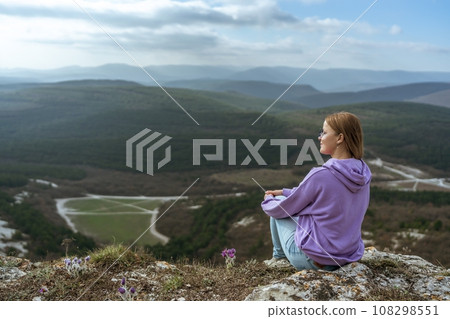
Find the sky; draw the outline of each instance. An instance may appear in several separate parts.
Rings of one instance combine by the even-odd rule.
[[[122,63],[141,66],[186,64],[191,65],[229,65],[243,67],[269,66],[312,67],[319,69],[343,68],[380,70],[435,71],[450,71],[450,23],[448,17],[450,10],[450,1],[444,0],[206,0],[0,0],[0,69],[30,68],[35,69],[50,69],[71,66],[97,66],[110,63]]]

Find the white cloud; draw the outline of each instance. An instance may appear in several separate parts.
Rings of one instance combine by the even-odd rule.
[[[122,45],[134,55],[139,56],[141,64],[216,64],[278,65],[287,64],[292,66],[305,67],[321,54],[353,21],[337,18],[338,15],[302,16],[283,10],[275,0],[177,0],[75,0],[78,4],[88,12]],[[88,65],[116,62],[121,63],[132,63],[126,55],[73,1],[47,0],[18,0],[12,1],[0,0],[0,33],[2,37],[2,50],[0,54],[0,67],[38,65],[38,68],[54,64],[58,66],[75,64]],[[447,48],[442,48],[424,43],[404,42],[388,43],[384,37],[388,34],[399,35],[403,29],[395,24],[390,27],[375,25],[363,19],[352,28],[320,62],[317,67],[325,65],[331,67],[360,61],[360,67],[366,63],[368,68],[375,65],[369,61],[376,51],[389,58],[389,49],[399,55],[409,51],[418,52],[448,52]],[[283,0],[288,1],[299,1],[309,4],[320,3],[320,0]]]
[[[124,2],[86,1],[79,0],[75,2],[58,2],[48,1],[33,2],[22,0],[13,3],[0,0],[0,14],[21,17],[43,17],[59,19],[81,19],[86,18],[84,11],[105,24],[113,26],[139,26],[156,27],[169,24],[195,25],[205,23],[211,25],[226,25],[233,26],[250,25],[267,27],[279,24],[283,25],[296,22],[297,18],[289,13],[281,11],[274,1],[259,1],[233,2],[223,1],[217,2],[192,0],[183,2],[170,0],[161,0],[157,1],[145,0]],[[69,7],[67,3],[73,4]]]
[[[349,25],[350,23],[348,22],[332,18],[319,19],[318,17],[308,17],[301,20],[301,25],[304,29],[304,31],[313,32],[326,32],[335,33],[339,32]]]
[[[401,33],[402,33],[402,28],[399,26],[394,24],[390,27],[389,32],[392,35],[397,35]]]
[[[314,17],[301,20],[277,7],[276,2],[268,0],[250,1],[203,1],[197,0],[181,2],[170,0],[150,1],[146,0],[126,1],[87,1],[77,0],[76,2],[108,31],[113,36],[133,46],[153,48],[159,43],[161,49],[177,48],[181,49],[183,45],[190,47],[214,46],[226,37],[227,30],[247,29],[237,36],[237,41],[247,42],[250,47],[253,43],[260,47],[265,40],[267,48],[275,41],[268,32],[264,40],[244,39],[248,34],[274,30],[278,28],[282,29],[281,33],[290,30],[291,33],[306,32],[334,32],[338,29],[344,27],[346,23],[335,19],[319,19]],[[102,45],[106,35],[77,5],[67,6],[67,2],[52,1],[50,0],[37,2],[29,0],[18,0],[13,3],[0,0],[0,12],[4,12],[0,24],[0,31],[11,41],[18,42],[57,43],[82,46],[93,45]],[[178,42],[171,44],[167,41],[171,39]],[[280,38],[290,36],[286,34]],[[205,43],[201,44],[202,39]]]

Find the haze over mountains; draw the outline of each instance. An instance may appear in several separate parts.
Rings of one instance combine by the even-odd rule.
[[[168,84],[177,87],[224,92],[236,92],[257,97],[276,100],[284,91],[286,93],[280,98],[282,100],[299,103],[309,108],[318,108],[336,105],[381,101],[413,101],[417,102],[450,107],[450,101],[446,98],[449,94],[450,90],[450,83],[438,82],[428,82],[408,84],[353,92],[345,92],[327,93],[316,90],[314,87],[307,85],[294,85],[287,92],[288,86],[281,84],[257,81],[231,81],[211,80],[207,81],[199,80],[195,81],[187,81],[173,82]]]
[[[134,82],[148,86],[156,86],[154,79],[163,86],[207,91],[240,93],[249,96],[274,100],[284,93],[282,100],[300,104],[307,108],[317,108],[335,105],[379,101],[410,101],[450,107],[450,72],[375,71],[371,70],[341,69],[329,69],[325,70],[311,69],[286,92],[285,91],[306,69],[283,67],[261,67],[248,69],[228,66],[205,66],[181,65],[149,66],[145,68],[150,77],[140,68],[124,64],[107,64],[96,67],[82,67],[74,66],[50,70],[40,70],[18,69],[0,70],[0,90],[4,91],[33,86],[43,83],[90,79],[97,80],[118,80]]]
[[[393,71],[382,71],[351,69],[309,69],[297,84],[302,85],[310,85],[318,90],[326,92],[357,91],[404,84],[424,82],[450,82],[450,72],[414,72],[397,70]],[[257,81],[288,84],[292,83],[306,70],[303,68],[281,67],[264,67],[248,68],[228,66],[188,65],[163,65],[159,66],[145,66],[146,71],[160,83],[167,86],[168,82],[177,81],[206,80],[251,81]],[[154,81],[138,67],[125,64],[106,64],[95,67],[85,67],[73,66],[49,70],[13,69],[0,69],[0,84],[31,82],[55,82],[85,79],[117,79],[131,81],[147,85],[155,85]]]

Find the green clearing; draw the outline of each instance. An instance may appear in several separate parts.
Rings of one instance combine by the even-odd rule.
[[[85,235],[93,237],[97,241],[106,244],[114,243],[119,244],[131,244],[150,226],[151,214],[128,214],[106,215],[92,215],[86,214],[84,215],[73,215],[70,217],[78,230]],[[145,234],[136,244],[140,246],[147,245],[154,245],[160,241],[147,230]]]
[[[106,212],[141,212],[142,209],[149,210],[153,210],[157,208],[161,205],[162,201],[158,200],[149,200],[131,199],[119,198],[115,199],[105,198],[86,198],[84,199],[76,199],[68,201],[65,205],[69,208],[77,211],[84,212],[91,212],[95,213]]]
[[[132,198],[89,198],[79,198],[67,201],[65,206],[76,212],[69,215],[77,230],[84,235],[93,237],[98,242],[106,244],[115,243],[131,244],[150,226],[151,222],[152,214],[148,213],[142,213],[146,210],[155,210],[164,202],[161,200],[156,200]],[[147,231],[136,245],[153,245],[161,241],[148,231]]]

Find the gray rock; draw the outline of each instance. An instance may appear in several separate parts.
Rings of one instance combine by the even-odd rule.
[[[26,275],[26,273],[16,267],[0,267],[0,281],[10,282]]]
[[[244,300],[274,300],[283,301],[306,300],[310,301],[319,300],[375,300],[373,296],[377,296],[378,300],[382,300],[383,294],[392,299],[417,300],[423,299],[450,300],[450,278],[447,270],[432,264],[417,256],[401,255],[378,251],[372,247],[366,249],[363,257],[360,262],[351,263],[333,272],[306,270],[300,271],[286,278],[274,282],[268,285],[256,288]]]

